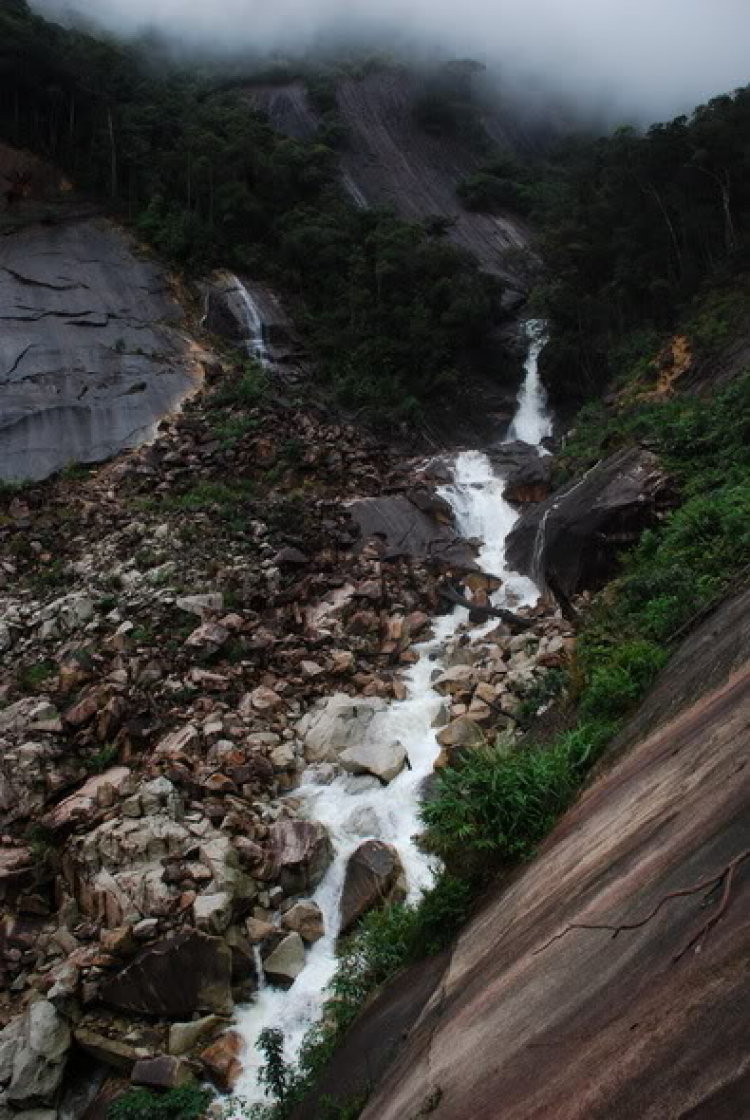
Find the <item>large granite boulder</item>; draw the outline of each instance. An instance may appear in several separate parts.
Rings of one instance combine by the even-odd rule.
[[[522,515],[507,540],[506,560],[509,567],[528,575],[541,586],[545,585],[569,597],[585,589],[597,589],[609,580],[616,570],[618,557],[624,547],[634,544],[644,530],[654,525],[672,499],[669,479],[656,456],[644,448],[625,448],[600,463],[579,480],[559,490],[542,504]]]
[[[341,753],[340,762],[344,769],[353,774],[371,774],[385,784],[389,783],[403,770],[407,763],[407,753],[400,742],[361,743]]]
[[[403,870],[397,850],[391,845],[378,840],[369,840],[360,845],[348,860],[340,904],[341,912],[340,934],[344,934],[350,931],[364,914],[373,908],[384,905],[394,897]]]
[[[230,948],[222,939],[209,936],[196,930],[187,930],[148,946],[125,968],[101,987],[101,999],[105,1004],[122,1011],[174,1019],[183,1019],[198,1012],[226,1015],[232,1012],[232,956]]]
[[[270,950],[263,960],[263,969],[266,978],[270,983],[283,988],[289,988],[305,966],[305,944],[300,934],[294,931],[286,934]]]

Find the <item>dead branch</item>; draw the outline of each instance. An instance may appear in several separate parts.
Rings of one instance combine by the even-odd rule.
[[[694,944],[702,941],[723,916],[728,908],[732,884],[736,870],[746,859],[750,858],[750,849],[746,849],[718,873],[690,887],[671,892],[662,897],[647,915],[637,921],[615,925],[606,923],[572,923],[534,952],[537,956],[573,930],[605,930],[611,932],[613,940],[622,932],[641,928],[653,919],[667,902],[673,899],[697,894],[705,891],[707,897],[724,882],[724,888],[718,909],[701,927],[672,960],[676,964]]]

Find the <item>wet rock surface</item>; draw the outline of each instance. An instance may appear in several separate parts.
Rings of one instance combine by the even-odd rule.
[[[615,573],[619,554],[628,546],[636,542],[643,531],[654,525],[670,506],[673,498],[672,485],[657,457],[650,451],[640,448],[626,448],[592,468],[584,478],[559,490],[544,502],[523,514],[508,537],[507,558],[511,567],[560,590],[569,597],[585,589],[598,589]]]

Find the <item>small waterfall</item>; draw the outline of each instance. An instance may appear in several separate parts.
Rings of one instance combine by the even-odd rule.
[[[420,830],[420,787],[432,770],[440,750],[432,724],[443,700],[430,684],[434,671],[441,668],[447,641],[467,618],[467,611],[461,607],[434,622],[434,639],[417,647],[420,658],[403,676],[408,698],[391,704],[374,722],[369,732],[373,741],[400,741],[407,749],[410,765],[387,786],[353,792],[351,779],[343,775],[327,785],[315,783],[314,776],[294,793],[306,807],[306,816],[327,825],[333,842],[335,859],[313,897],[324,915],[325,935],[309,949],[304,969],[287,992],[267,985],[259,989],[255,1001],[239,1014],[237,1028],[247,1043],[243,1074],[235,1092],[245,1106],[266,1100],[257,1075],[264,1060],[254,1045],[262,1029],[272,1026],[284,1032],[286,1057],[293,1061],[308,1029],[319,1017],[327,986],[337,968],[336,945],[340,924],[340,901],[348,858],[365,839],[378,838],[396,846],[405,870],[410,901],[416,901],[433,880],[437,865],[414,842]],[[503,480],[495,476],[490,459],[479,451],[466,451],[455,457],[452,483],[442,488],[442,495],[451,503],[461,534],[483,541],[478,561],[484,571],[501,577],[503,584],[492,601],[515,606],[536,602],[538,590],[531,580],[505,569],[505,540],[518,515],[502,496]],[[527,365],[527,377],[519,396],[518,411],[525,407],[524,431],[542,436],[549,431],[543,395],[534,387],[538,349],[531,345]]]
[[[270,364],[271,358],[268,344],[266,327],[260,310],[251,293],[239,278],[235,278],[246,331],[245,343],[249,355],[264,365]]]
[[[358,209],[368,209],[369,205],[367,200],[363,193],[349,172],[343,172],[341,181],[346,191]]]

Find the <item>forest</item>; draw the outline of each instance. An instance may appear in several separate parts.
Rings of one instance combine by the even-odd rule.
[[[323,116],[319,134],[311,144],[280,136],[251,106],[239,81],[220,82],[211,67],[188,71],[158,57],[49,23],[31,12],[25,0],[3,0],[0,9],[0,136],[56,162],[84,189],[133,226],[173,265],[194,274],[220,264],[270,281],[289,298],[322,378],[346,405],[413,420],[436,399],[459,393],[465,375],[479,368],[496,370],[501,381],[515,374],[491,341],[500,313],[500,284],[446,240],[442,223],[407,224],[385,209],[357,210],[338,188],[336,147],[344,142],[335,111],[335,87],[325,73],[309,78],[311,98]],[[551,343],[544,357],[545,377],[557,403],[575,404],[600,395],[612,376],[658,348],[658,341],[708,288],[741,287],[750,252],[750,89],[745,88],[643,133],[624,127],[603,138],[582,131],[531,162],[488,148],[486,165],[459,187],[459,197],[469,210],[519,212],[532,224],[540,263],[529,306],[549,323]],[[464,132],[471,122],[471,107],[450,84],[429,86],[414,110],[427,131],[456,128],[457,109]]]
[[[412,420],[436,397],[460,391],[461,373],[486,360],[499,361],[490,336],[499,314],[500,284],[480,271],[472,258],[446,243],[440,226],[405,223],[387,209],[357,210],[339,190],[331,123],[325,116],[320,139],[307,144],[276,134],[238,88],[217,91],[216,74],[155,65],[126,47],[54,25],[34,15],[23,0],[4,0],[0,15],[0,136],[54,162],[70,175],[77,187],[102,200],[115,215],[128,222],[169,262],[193,275],[220,264],[271,282],[287,296],[322,377],[345,405]],[[320,82],[312,94],[320,101],[324,84]]]

